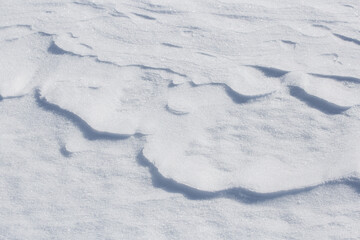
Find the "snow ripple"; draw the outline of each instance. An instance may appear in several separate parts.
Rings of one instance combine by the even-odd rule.
[[[86,1],[50,5],[53,11],[45,10],[49,25],[33,19],[28,25],[11,18],[0,29],[1,51],[7,55],[2,59],[0,72],[5,74],[0,83],[0,100],[26,95],[33,91],[39,107],[64,117],[78,127],[86,139],[121,141],[131,138],[141,138],[145,143],[137,161],[150,169],[155,184],[168,191],[180,192],[192,199],[206,199],[224,196],[237,199],[263,200],[310,190],[323,184],[358,184],[359,158],[356,142],[360,140],[359,125],[360,86],[359,69],[355,67],[360,55],[356,18],[339,19],[327,11],[327,3],[318,3],[313,6],[300,6],[294,3],[292,8],[280,3],[276,9],[261,1],[257,4],[224,3],[219,7],[202,1],[185,4],[157,2],[160,4],[140,3],[140,7],[131,2],[107,5]],[[63,144],[59,150],[63,157],[71,157],[71,153]],[[70,11],[61,14],[58,8],[65,4]],[[339,33],[339,22],[343,25],[344,32]]]

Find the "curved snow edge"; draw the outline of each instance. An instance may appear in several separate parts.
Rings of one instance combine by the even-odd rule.
[[[176,181],[172,178],[168,178],[161,174],[156,166],[148,159],[144,156],[143,148],[137,156],[137,162],[142,166],[148,168],[151,175],[152,183],[154,187],[160,188],[168,192],[175,193],[179,193],[191,200],[207,200],[221,198],[226,198],[235,200],[239,202],[252,203],[260,202],[298,194],[311,191],[317,188],[329,185],[346,185],[360,191],[360,179],[357,175],[345,177],[339,179],[331,180],[315,185],[273,192],[258,192],[241,187],[237,187],[214,191],[201,190]]]
[[[143,135],[138,133],[131,135],[125,134],[121,134],[109,132],[99,131],[93,128],[84,120],[80,117],[74,113],[62,108],[55,104],[48,102],[46,98],[41,96],[41,91],[37,88],[34,95],[36,102],[38,106],[48,111],[54,112],[59,115],[63,116],[75,124],[80,130],[85,138],[89,140],[123,140],[133,136],[138,137]]]

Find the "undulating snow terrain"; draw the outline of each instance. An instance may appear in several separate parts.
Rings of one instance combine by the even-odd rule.
[[[360,2],[356,0],[323,0],[305,1],[283,0],[76,0],[0,0],[0,239],[360,239]]]

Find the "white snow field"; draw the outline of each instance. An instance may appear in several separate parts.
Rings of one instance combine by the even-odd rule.
[[[323,0],[305,1],[283,0],[89,0],[0,0],[0,239],[360,239],[360,2],[356,0]]]

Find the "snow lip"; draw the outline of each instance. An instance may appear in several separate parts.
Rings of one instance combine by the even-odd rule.
[[[195,188],[179,182],[171,178],[168,178],[161,174],[156,166],[149,160],[145,156],[142,149],[137,156],[137,163],[142,166],[148,168],[152,181],[153,186],[164,190],[171,193],[178,193],[191,200],[208,200],[220,198],[225,198],[248,204],[253,204],[272,200],[302,193],[309,192],[317,188],[328,185],[332,186],[337,185],[345,185],[350,187],[360,193],[360,177],[356,174],[351,175],[339,179],[331,180],[315,185],[291,189],[272,192],[259,192],[241,187],[230,188],[217,191],[207,191]]]
[[[74,113],[64,109],[55,104],[48,102],[46,98],[41,96],[41,91],[37,88],[34,95],[36,102],[38,106],[44,109],[55,113],[66,118],[75,124],[83,134],[84,137],[89,140],[122,140],[127,139],[133,136],[138,137],[142,136],[142,134],[136,133],[134,135],[120,134],[109,132],[99,131],[93,128],[84,120],[80,117]]]

